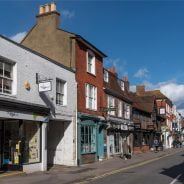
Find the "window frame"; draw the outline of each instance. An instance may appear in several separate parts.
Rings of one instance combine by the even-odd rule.
[[[55,100],[56,104],[56,105],[61,106],[66,106],[67,104],[67,82],[59,78],[56,78],[56,102]],[[61,92],[57,91],[57,85],[58,83],[57,82],[60,82],[60,86],[62,83],[63,87],[63,93],[60,91]],[[62,104],[60,103],[60,99],[58,103],[57,96],[61,97],[61,95],[63,99],[62,100]],[[60,87],[61,89],[61,86]]]
[[[95,125],[92,125],[89,124],[85,125],[81,125],[81,130],[80,128],[81,134],[81,138],[80,136],[81,142],[81,154],[95,153],[96,151],[96,129]],[[87,134],[86,132],[87,129]],[[83,132],[82,130],[83,128]]]
[[[119,100],[118,98],[118,117],[123,117],[123,110],[122,106],[123,104],[122,100]]]
[[[131,114],[131,108],[130,104],[126,103],[124,103],[124,119],[130,120]],[[129,107],[128,109],[127,111],[127,107]]]
[[[104,81],[108,83],[109,81],[109,74],[107,70],[104,70],[104,74],[103,72],[104,76],[102,77],[104,77]],[[106,76],[106,74],[107,74],[107,75]]]
[[[115,108],[115,98],[113,96],[109,95],[107,95],[107,108]],[[115,116],[115,111],[108,111],[108,114],[114,116]],[[112,101],[113,106],[110,106],[111,103],[110,102],[111,99]]]
[[[15,74],[14,76],[15,70],[15,64],[14,62],[10,62],[2,59],[0,57],[0,63],[2,63],[2,74],[0,74],[1,86],[0,90],[1,88],[2,92],[1,90],[0,93],[2,95],[14,95],[15,93],[14,85],[15,83]],[[5,75],[5,69],[6,65],[10,65],[10,77],[6,76]],[[9,87],[11,88],[9,89],[4,89],[4,81],[9,82],[11,83]],[[9,91],[8,93],[3,91]]]
[[[85,93],[86,105],[86,109],[90,110],[97,111],[97,102],[98,104],[97,99],[97,87],[88,83],[86,83],[85,88]],[[90,91],[88,90],[92,90],[91,92],[91,96],[90,94]],[[90,99],[91,101],[91,107],[90,104]]]
[[[96,76],[96,59],[95,55],[91,50],[87,50],[86,54],[86,58],[87,72],[91,74]],[[93,56],[92,57],[92,59],[91,62],[92,60],[91,67],[91,72],[89,69],[89,55]]]

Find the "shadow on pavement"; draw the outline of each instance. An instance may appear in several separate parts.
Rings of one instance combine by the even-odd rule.
[[[181,175],[177,180],[183,184],[184,184],[184,162],[180,163],[182,164],[175,165],[169,168],[163,168],[163,171],[159,173],[167,176],[168,176],[172,178],[174,179],[172,180],[176,179],[179,175]],[[183,158],[180,159],[183,160]],[[184,156],[184,155],[180,155],[183,156]]]

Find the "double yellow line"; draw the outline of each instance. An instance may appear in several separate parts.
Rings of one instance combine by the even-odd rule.
[[[15,171],[17,172],[12,171],[14,172],[0,174],[0,178],[11,176],[13,176],[23,174],[25,173],[21,171]]]
[[[181,151],[170,154],[169,154],[155,158],[148,160],[144,161],[140,163],[135,164],[124,168],[118,169],[102,174],[102,175],[89,178],[81,182],[77,182],[73,184],[87,184],[92,181],[99,179],[105,178],[105,177],[119,173],[124,171],[127,170],[141,166],[145,165],[152,162],[159,160],[166,157],[171,156],[175,154],[183,151],[182,149]]]

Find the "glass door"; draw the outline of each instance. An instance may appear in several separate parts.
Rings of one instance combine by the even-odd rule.
[[[3,153],[3,158],[2,160],[3,168],[9,170],[19,170],[21,166],[21,143],[20,128],[20,124],[18,120],[17,121],[13,120],[9,120],[11,121],[4,121],[4,128]]]

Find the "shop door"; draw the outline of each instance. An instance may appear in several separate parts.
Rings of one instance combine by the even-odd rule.
[[[103,127],[101,126],[99,127],[98,142],[98,156],[99,158],[103,158],[104,156],[104,136]]]
[[[4,121],[3,126],[3,140],[2,163],[2,168],[5,170],[20,170],[21,168],[21,142],[20,129],[20,125],[19,121]]]

